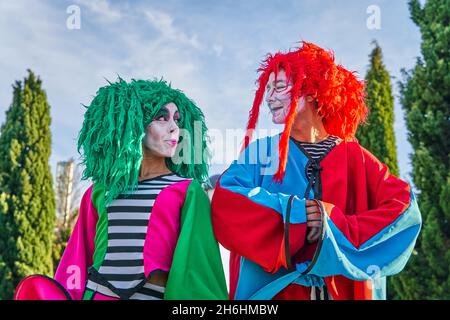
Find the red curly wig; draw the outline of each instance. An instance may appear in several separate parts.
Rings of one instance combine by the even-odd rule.
[[[355,72],[348,71],[340,65],[335,64],[334,54],[308,42],[301,41],[302,46],[297,50],[284,53],[279,52],[274,55],[269,54],[257,71],[261,74],[256,82],[258,86],[249,116],[246,134],[242,149],[243,151],[249,144],[258,120],[260,106],[263,99],[265,90],[270,74],[274,72],[276,81],[278,71],[283,68],[287,78],[292,80],[293,86],[290,91],[292,98],[284,129],[281,135],[279,146],[279,166],[273,180],[280,182],[283,179],[286,165],[291,129],[295,119],[299,97],[311,95],[317,103],[317,111],[323,122],[325,128],[329,134],[335,135],[347,141],[352,140],[359,124],[365,121],[368,110],[364,101],[365,95],[364,82],[357,79]]]

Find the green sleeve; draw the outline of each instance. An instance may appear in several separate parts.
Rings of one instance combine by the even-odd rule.
[[[175,250],[165,292],[165,299],[220,300],[226,300],[228,297],[224,273],[218,244],[213,232],[209,199],[197,181],[193,180],[188,187],[184,203],[181,214],[181,225],[179,238]]]

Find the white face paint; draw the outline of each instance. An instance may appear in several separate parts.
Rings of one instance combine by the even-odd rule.
[[[273,123],[278,124],[285,124],[287,116],[289,112],[291,101],[291,95],[290,91],[292,87],[291,81],[287,81],[285,72],[283,69],[279,69],[277,76],[277,80],[275,83],[275,76],[274,71],[270,74],[266,88],[266,101],[272,115],[272,119]],[[305,102],[303,98],[300,98],[298,102],[297,112],[304,110]]]
[[[176,149],[179,137],[179,129],[178,124],[180,117],[177,106],[171,102],[160,109],[155,117],[145,129],[145,135],[143,142],[144,147],[154,155],[162,157],[173,157]]]

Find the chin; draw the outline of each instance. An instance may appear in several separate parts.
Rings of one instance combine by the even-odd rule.
[[[283,124],[285,123],[285,119],[284,119],[274,118],[276,119],[272,119],[272,122],[275,124]]]
[[[172,158],[174,156],[175,152],[174,150],[173,152],[170,150],[161,150],[157,152],[154,152],[154,155],[158,157],[165,158]]]
[[[176,150],[175,149],[172,151],[167,152],[167,153],[166,157],[169,158],[170,158],[174,157],[176,152],[175,153]]]

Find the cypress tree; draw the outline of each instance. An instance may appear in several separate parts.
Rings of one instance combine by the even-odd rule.
[[[391,173],[397,176],[399,175],[396,151],[396,147],[394,129],[394,100],[393,96],[390,76],[383,63],[382,58],[382,50],[378,44],[374,42],[375,46],[370,55],[370,67],[365,77],[366,83],[366,102],[369,109],[369,113],[366,124],[360,127],[356,135],[360,144],[374,154],[377,158],[388,166]]]
[[[397,294],[403,299],[450,299],[450,229],[449,225],[450,213],[450,172],[449,168],[450,132],[449,122],[450,116],[450,0],[428,0],[422,7],[418,0],[408,2],[412,20],[419,26],[422,37],[421,52],[423,57],[418,59],[414,69],[404,73],[404,78],[401,84],[401,102],[405,112],[410,141],[413,147],[412,162],[413,167],[412,176],[414,183],[418,190],[418,201],[423,219],[423,228],[416,245],[416,253],[401,274],[393,279]]]
[[[47,102],[46,94],[42,88],[42,82],[32,71],[28,70],[28,76],[22,81],[17,81],[13,86],[13,100],[0,131],[0,298],[5,299],[12,298],[14,290],[20,280],[27,275],[36,273],[51,275],[53,271],[52,258],[52,244],[54,235],[55,211],[55,203],[49,161],[51,147],[50,118],[50,108]]]

